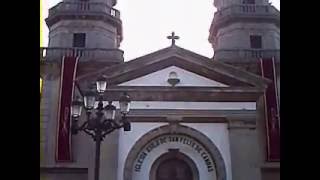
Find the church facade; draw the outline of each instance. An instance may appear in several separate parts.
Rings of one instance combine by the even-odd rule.
[[[175,42],[177,38],[173,33],[170,37],[172,43],[168,47],[125,62],[119,46],[123,38],[120,12],[112,7],[116,5],[117,0],[65,0],[50,9],[46,22],[49,28],[49,46],[40,48],[40,76],[42,83],[40,90],[40,129],[41,133],[40,146],[41,155],[40,180],[94,180],[95,143],[86,133],[71,134],[72,123],[69,105],[76,96],[82,96],[89,85],[102,75],[107,78],[108,86],[103,95],[104,101],[118,101],[121,94],[125,91],[131,98],[131,107],[127,117],[131,124],[131,131],[117,130],[106,136],[101,145],[99,180],[275,180],[280,179],[280,117],[279,113],[280,79],[280,12],[266,0],[214,0],[214,6],[218,9],[209,28],[210,33],[209,40],[215,52],[214,57],[206,57],[178,46]],[[78,121],[85,121],[87,116],[83,113]],[[118,112],[119,104],[114,103]]]

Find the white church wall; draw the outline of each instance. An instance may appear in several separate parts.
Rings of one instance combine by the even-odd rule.
[[[206,123],[180,123],[183,125],[188,126],[197,130],[205,135],[216,145],[220,152],[224,160],[226,167],[227,176],[227,180],[232,180],[231,171],[231,165],[229,145],[229,137],[227,128],[227,124],[221,123],[210,123],[212,124]],[[120,131],[119,141],[118,174],[118,180],[123,180],[124,167],[127,156],[133,146],[134,146],[135,142],[139,140],[142,136],[148,132],[153,129],[168,124],[166,123],[132,123],[132,131],[128,132]],[[195,156],[191,157],[197,165],[198,163],[199,172],[206,168],[202,162],[202,160]],[[169,147],[161,146],[167,149],[163,149],[160,147],[153,151],[153,153],[158,152],[158,154],[164,153]],[[149,174],[150,167],[143,173],[145,174],[140,174],[140,177],[147,177],[148,172]],[[182,151],[187,154],[190,154],[190,150],[181,147]],[[155,159],[155,157],[149,159],[150,163],[144,163],[150,165]]]
[[[166,68],[149,74],[145,76],[141,77],[119,84],[119,86],[172,86],[167,82],[170,72],[176,72],[178,77],[181,81],[175,86],[195,86],[222,87],[228,87],[228,86],[224,84],[207,78],[194,73],[175,66],[171,66]]]

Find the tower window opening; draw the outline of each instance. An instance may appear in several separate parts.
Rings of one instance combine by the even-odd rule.
[[[73,47],[80,48],[84,48],[85,46],[86,34],[84,33],[77,33],[73,34]]]
[[[251,35],[250,38],[250,47],[256,49],[261,49],[262,47],[262,37],[258,35]]]
[[[115,18],[116,14],[116,11],[113,9],[112,8],[110,12],[112,17],[113,15]]]

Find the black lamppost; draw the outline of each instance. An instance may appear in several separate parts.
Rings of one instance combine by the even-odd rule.
[[[130,122],[127,120],[126,115],[129,111],[130,105],[130,97],[125,93],[120,97],[119,102],[121,115],[121,119],[117,120],[115,118],[116,106],[112,105],[112,101],[108,101],[108,105],[104,106],[103,103],[103,94],[106,90],[107,84],[106,78],[102,76],[96,82],[96,92],[92,89],[85,93],[83,102],[80,97],[77,97],[72,103],[71,111],[73,119],[72,122],[72,134],[76,134],[80,131],[84,131],[84,132],[92,137],[96,144],[95,163],[94,180],[99,180],[100,156],[100,147],[101,143],[106,135],[112,132],[117,129],[123,128],[125,132],[126,131],[130,131],[131,127]],[[86,121],[81,125],[79,125],[79,118],[81,114],[83,103],[85,108],[87,117]],[[95,109],[96,97],[98,96],[98,105]]]

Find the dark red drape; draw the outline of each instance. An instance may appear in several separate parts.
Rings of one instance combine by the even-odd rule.
[[[74,84],[73,82],[76,74],[76,70],[77,66],[78,58],[74,57],[63,57],[62,59],[61,68],[60,91],[58,115],[57,135],[56,150],[56,162],[67,162],[72,161],[71,142],[71,133],[70,129],[71,125],[71,113],[70,109],[73,96]]]
[[[272,82],[268,87],[264,95],[265,107],[266,128],[267,148],[267,161],[280,161],[280,121],[277,90],[276,76],[276,72],[274,59],[262,59],[260,62],[261,71],[261,75],[266,78],[267,78],[273,81]]]

